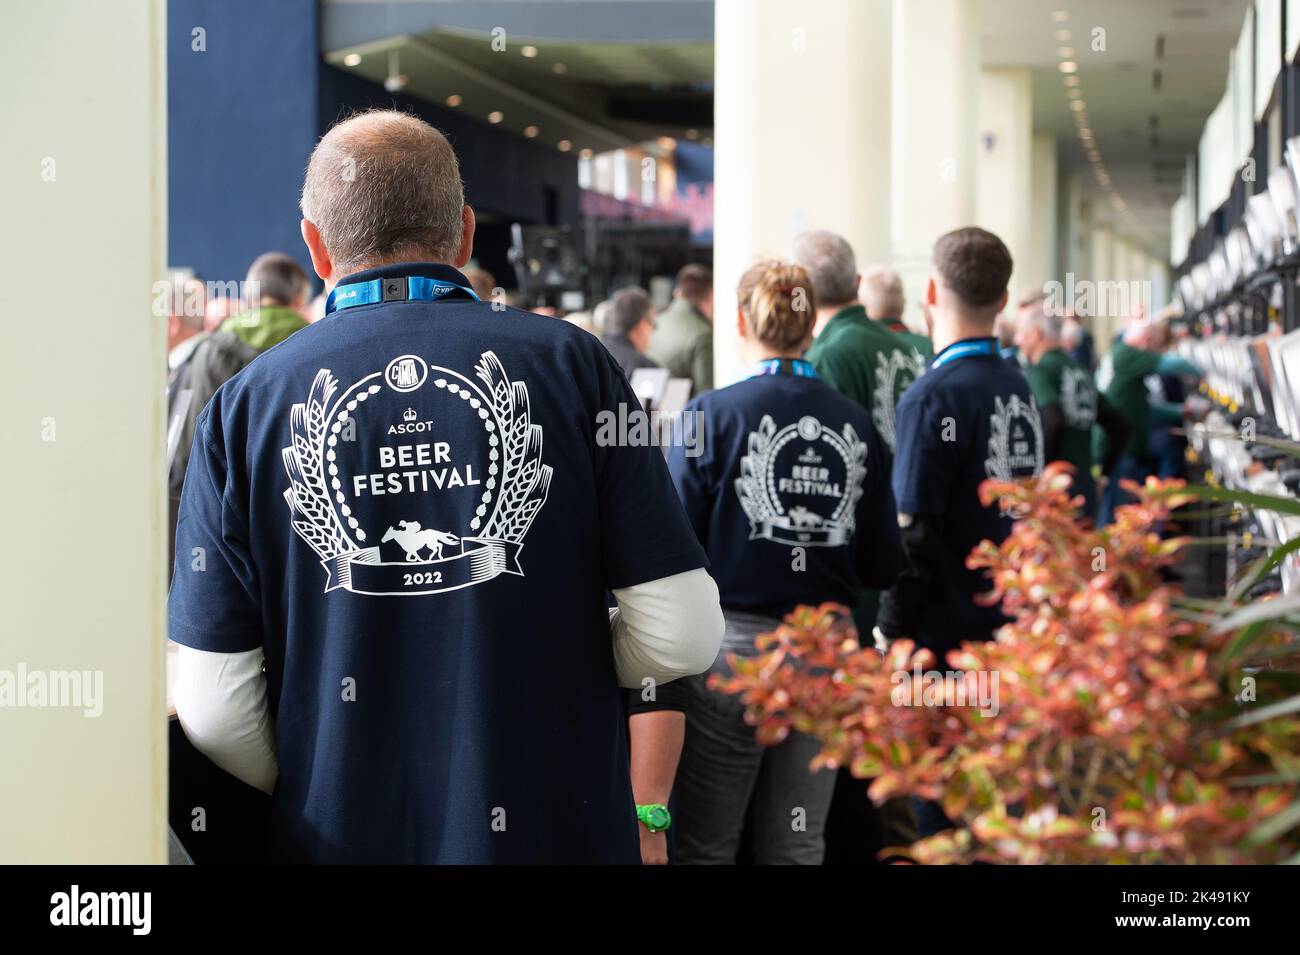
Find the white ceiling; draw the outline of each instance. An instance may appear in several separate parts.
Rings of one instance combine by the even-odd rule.
[[[1230,53],[1241,31],[1249,0],[981,0],[983,61],[986,66],[1027,67],[1033,70],[1034,128],[1057,134],[1063,166],[1084,171],[1085,193],[1100,216],[1147,245],[1154,254],[1167,255],[1169,244],[1169,207],[1181,192],[1183,162],[1196,147],[1206,119],[1225,91]],[[1102,161],[1132,215],[1121,218],[1095,180],[1077,133],[1056,51],[1062,45],[1072,48],[1088,117]],[[1105,51],[1092,50],[1093,30],[1104,30]],[[1069,29],[1069,41],[1057,41],[1056,30]],[[1064,23],[1052,19],[1057,10],[1069,15]],[[1153,74],[1160,72],[1159,90]]]

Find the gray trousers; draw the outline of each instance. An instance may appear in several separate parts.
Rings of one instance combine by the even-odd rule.
[[[688,688],[685,741],[674,788],[675,863],[680,864],[736,864],[748,820],[749,845],[754,864],[822,864],[825,849],[824,830],[836,779],[834,771],[810,772],[809,763],[822,746],[815,738],[794,732],[776,747],[764,747],[755,740],[753,728],[744,722],[740,698],[708,689],[705,682],[711,673],[730,674],[725,658],[726,652],[755,652],[736,638],[734,614],[728,614],[728,638],[710,673],[682,679]],[[767,630],[775,627],[776,621],[764,621]]]

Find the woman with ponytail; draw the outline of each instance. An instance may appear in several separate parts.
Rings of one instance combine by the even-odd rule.
[[[727,623],[722,649],[710,673],[728,673],[726,654],[755,654],[755,636],[774,629],[784,615],[799,605],[835,601],[852,607],[863,587],[887,588],[898,569],[898,535],[886,450],[864,409],[824,384],[801,356],[811,340],[816,311],[810,277],[802,267],[766,259],[750,268],[739,281],[736,321],[741,354],[750,370],[746,379],[696,398],[685,410],[685,427],[696,429],[696,443],[669,448],[669,471],[695,530],[708,555]],[[749,858],[756,863],[820,864],[824,853],[824,825],[835,782],[834,772],[811,773],[809,763],[821,745],[798,733],[769,749],[755,741],[738,699],[709,689],[706,674],[687,678],[687,733],[676,782],[675,861],[685,864],[736,863],[748,819]]]

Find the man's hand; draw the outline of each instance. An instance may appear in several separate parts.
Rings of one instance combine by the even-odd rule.
[[[641,856],[643,865],[668,865],[667,842],[667,834],[665,830],[655,833],[650,832],[644,824],[638,823]]]

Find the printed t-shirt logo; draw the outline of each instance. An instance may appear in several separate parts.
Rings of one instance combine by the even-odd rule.
[[[318,371],[305,403],[294,405],[290,415],[291,444],[281,452],[290,484],[284,493],[295,532],[316,551],[326,572],[325,593],[340,588],[361,594],[406,595],[438,593],[482,583],[504,573],[524,575],[518,559],[528,528],[547,498],[553,469],[541,463],[543,429],[531,421],[527,385],[510,380],[497,356],[489,350],[475,366],[476,382],[449,368],[431,365],[418,355],[402,355],[343,390],[329,369]]]
[[[895,448],[895,420],[896,406],[906,388],[920,376],[924,369],[925,361],[916,349],[896,349],[886,353],[882,351],[877,353],[876,384],[873,394],[873,422],[879,434],[891,450]]]
[[[1096,419],[1098,402],[1096,389],[1087,372],[1080,368],[1066,366],[1062,370],[1060,388],[1062,410],[1068,424],[1075,428],[1086,429],[1092,427]]]
[[[848,423],[839,434],[824,426],[816,417],[806,416],[778,430],[771,415],[764,415],[757,430],[749,435],[748,452],[741,460],[741,475],[735,482],[736,492],[751,526],[749,540],[762,539],[802,546],[838,546],[847,543],[854,528],[854,509],[863,492],[867,447]]]
[[[985,463],[985,470],[988,477],[1004,481],[1036,475],[1043,470],[1044,446],[1040,415],[1033,397],[1027,403],[1014,393],[1004,401],[1001,397],[994,397],[994,412],[990,417],[989,455]]]

